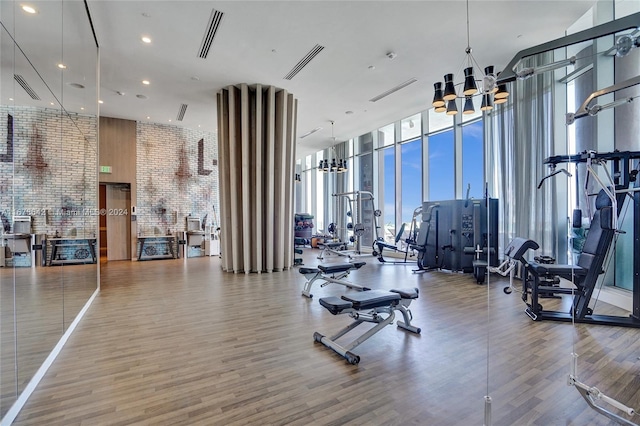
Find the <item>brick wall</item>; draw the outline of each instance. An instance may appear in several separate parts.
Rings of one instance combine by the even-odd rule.
[[[64,116],[56,109],[0,105],[0,202],[0,211],[5,222],[12,223],[14,214],[32,217],[32,233],[54,235],[56,231],[65,236],[92,236],[97,228],[96,208],[97,204],[97,157],[96,118],[78,115]],[[10,114],[14,118],[11,127],[8,120]]]
[[[0,211],[4,216],[3,220],[10,224],[13,220],[13,213],[32,216],[32,233],[45,233],[53,236],[57,230],[62,236],[92,236],[97,226],[97,182],[96,178],[97,158],[96,127],[95,117],[72,115],[72,119],[61,116],[59,110],[28,107],[9,107],[2,105],[0,111]],[[137,122],[137,228],[139,233],[146,234],[157,228],[160,232],[186,230],[186,218],[189,214],[199,217],[208,224],[219,226],[219,211],[217,169],[217,136],[213,133],[182,128],[175,126]],[[9,113],[13,118],[12,156],[8,140],[9,133],[8,120]]]
[[[198,217],[207,224],[219,225],[218,177],[217,164],[217,136],[213,133],[160,124],[137,122],[137,228],[139,234],[147,235],[156,231],[164,232],[186,231],[186,217],[190,214]]]

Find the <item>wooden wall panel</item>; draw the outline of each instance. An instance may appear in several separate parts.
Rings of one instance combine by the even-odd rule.
[[[100,173],[100,182],[109,183],[136,183],[136,160],[137,156],[136,139],[136,121],[104,117],[100,117],[100,122],[99,135],[100,139],[99,148],[99,157],[100,165],[112,166],[112,173]]]

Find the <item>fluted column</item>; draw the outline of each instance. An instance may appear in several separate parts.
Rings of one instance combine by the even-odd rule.
[[[295,159],[295,145],[297,110],[297,100],[287,91],[270,86],[240,84],[222,89],[217,95],[218,114],[219,174],[221,213],[221,234],[222,266],[225,271],[242,272],[271,272],[289,269],[293,264],[293,190]]]

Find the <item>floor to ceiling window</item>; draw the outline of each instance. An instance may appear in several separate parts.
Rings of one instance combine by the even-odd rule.
[[[408,233],[413,216],[414,210],[422,205],[422,141],[420,137],[411,141],[402,144],[400,148],[401,158],[401,190],[402,213],[401,222],[406,224],[406,233]],[[419,223],[420,218],[416,219]],[[409,235],[405,235],[404,238]]]
[[[484,177],[484,145],[483,132],[484,128],[482,120],[478,120],[469,124],[465,124],[462,128],[462,175],[464,192],[462,196],[477,199],[484,197],[485,178]]]
[[[377,205],[382,207],[382,216],[378,219],[382,222],[377,225],[382,226],[383,234],[382,236],[387,243],[393,244],[395,237],[395,202],[396,198],[395,189],[395,177],[396,173],[395,162],[395,146],[392,145],[382,150],[382,166],[380,170],[383,182],[380,200]]]
[[[452,129],[438,133],[429,136],[429,200],[447,200],[455,198],[455,166],[454,133]]]
[[[375,205],[381,210],[382,214],[378,219],[379,233],[378,237],[382,237],[388,243],[393,244],[395,236],[395,210],[396,196],[395,135],[395,125],[393,123],[378,129],[379,165],[377,170],[378,176],[379,188]]]

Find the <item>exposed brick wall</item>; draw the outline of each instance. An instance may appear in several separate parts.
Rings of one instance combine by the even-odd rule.
[[[0,176],[0,210],[10,224],[13,220],[13,212],[32,216],[32,233],[71,235],[75,232],[80,236],[92,236],[97,226],[97,182],[96,178],[97,160],[96,125],[95,117],[72,115],[74,122],[67,118],[61,118],[59,110],[28,107],[8,107],[4,104],[0,109]],[[190,214],[205,220],[207,224],[219,225],[219,211],[217,159],[217,136],[213,133],[182,128],[175,126],[138,122],[137,127],[137,230],[145,235],[157,228],[162,232],[186,231],[186,217]],[[9,114],[13,115],[13,156],[7,156],[10,150],[7,143]],[[45,211],[49,212],[47,224]]]
[[[200,217],[201,221],[219,226],[219,211],[217,157],[217,135],[213,133],[160,124],[137,122],[137,232],[144,235],[152,233],[156,229],[166,234],[167,230],[182,232],[186,230],[186,218],[189,214]]]
[[[97,157],[96,118],[73,114],[69,117],[61,115],[59,109],[49,109],[0,105],[0,160],[0,210],[8,222],[12,223],[14,214],[32,217],[32,233],[54,235],[57,230],[62,235],[92,236],[97,228],[97,173]],[[13,116],[13,155],[6,155],[10,152],[8,115]]]

